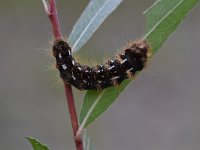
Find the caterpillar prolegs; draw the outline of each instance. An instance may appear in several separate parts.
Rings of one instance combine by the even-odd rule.
[[[72,55],[71,48],[67,42],[63,40],[55,40],[53,46],[53,54],[56,59],[56,66],[60,73],[60,77],[66,82],[81,90],[87,90],[91,89],[98,90],[102,90],[108,87],[119,85],[122,81],[135,75],[136,72],[142,70],[145,66],[147,62],[150,50],[149,44],[145,41],[136,41],[131,43],[124,49],[123,53],[119,54],[118,55],[115,60],[110,60],[106,62],[106,63],[102,65],[98,65],[91,67],[84,65],[79,64],[81,63],[76,62]]]

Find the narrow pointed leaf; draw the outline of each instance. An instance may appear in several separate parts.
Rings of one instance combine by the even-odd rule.
[[[80,127],[85,128],[91,123],[107,109],[114,101],[124,89],[128,84],[131,80],[129,79],[121,83],[121,85],[116,87],[111,87],[106,89],[101,93],[97,92],[93,90],[90,90],[86,93],[82,107],[79,120],[80,124],[81,124]],[[95,103],[95,107],[94,105]]]
[[[97,99],[101,93],[102,92],[98,92],[94,90],[89,90],[86,94],[84,100],[81,111],[79,119],[79,121],[82,125],[84,119],[87,115],[89,111],[90,110],[92,105],[94,104],[95,100],[97,100]]]
[[[28,140],[31,144],[33,148],[33,150],[49,150],[49,149],[46,145],[42,144],[37,140],[33,138],[29,137],[27,137]]]
[[[150,43],[153,53],[154,54],[160,48],[163,43],[169,36],[177,27],[187,14],[195,5],[200,0],[157,0],[150,8],[145,11],[146,21],[147,19],[146,26],[146,34],[144,38],[145,39]],[[113,87],[106,89],[94,100],[94,98],[91,102],[87,102],[91,99],[90,95],[95,95],[95,91],[87,91],[82,107],[81,113],[80,116],[80,123],[87,122],[83,124],[85,128],[101,115],[116,99],[119,95],[131,81],[132,80],[126,80],[118,87]],[[86,118],[86,116],[90,110],[93,105],[98,99],[98,102],[93,110],[89,117]],[[87,119],[86,121],[84,120]]]
[[[122,1],[123,0],[91,0],[90,2],[78,20],[74,26],[68,40],[69,40],[69,42],[72,47],[73,52],[77,52],[89,39],[93,34],[100,26],[108,16],[108,15],[112,13]]]
[[[161,0],[163,1],[158,1],[152,8],[144,12],[147,19],[145,40],[146,39],[151,45],[153,50],[153,53],[157,52],[157,51],[172,32],[174,32],[183,19],[185,18],[187,14],[195,5],[200,0]]]

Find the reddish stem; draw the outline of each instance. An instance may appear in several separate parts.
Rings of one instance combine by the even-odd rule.
[[[77,138],[75,138],[78,130],[79,128],[77,116],[74,102],[73,94],[71,86],[65,82],[64,83],[65,88],[65,92],[67,99],[68,103],[68,107],[70,115],[72,125],[74,137],[75,142],[76,146],[76,149],[79,150],[83,150],[83,146],[82,139],[81,137]]]
[[[59,19],[58,18],[56,5],[55,0],[50,0],[49,7],[50,14],[49,17],[52,27],[55,39],[61,39],[62,37],[59,23]]]
[[[74,136],[75,137],[79,127],[78,122],[77,115],[75,107],[73,94],[71,85],[70,85],[65,82],[64,81],[65,94],[67,99],[68,107],[70,115],[72,127],[73,128],[73,132]],[[61,39],[62,37],[61,31],[60,28],[59,21],[57,13],[56,3],[55,0],[50,0],[50,3],[45,6],[48,8],[45,8],[46,12],[47,13],[51,23],[55,39]],[[83,146],[82,139],[80,136],[79,139],[75,138],[73,139],[75,140],[76,150],[83,150]]]

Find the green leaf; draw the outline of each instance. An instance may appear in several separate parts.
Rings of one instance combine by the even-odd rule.
[[[157,0],[150,8],[145,11],[146,21],[147,19],[146,26],[146,34],[144,37],[150,44],[152,49],[153,55],[160,48],[163,43],[169,36],[177,27],[187,14],[195,5],[198,1],[199,0]],[[101,115],[117,98],[119,95],[131,81],[132,80],[126,80],[118,87],[111,87],[107,89],[106,89],[100,94],[97,92],[91,91],[87,91],[82,107],[80,117],[81,128],[85,128]]]
[[[84,104],[83,102],[82,108],[83,108],[85,109],[81,109],[80,117],[79,118],[79,122],[82,123],[83,123],[84,118],[86,117],[88,113],[91,108],[91,107],[94,103],[95,101],[101,93],[102,92],[98,92],[94,90],[89,90],[86,94],[84,100]]]
[[[49,150],[49,148],[45,145],[41,144],[39,141],[35,139],[30,137],[26,137],[31,144],[34,150]]]
[[[72,47],[73,52],[77,52],[89,39],[93,34],[100,26],[108,16],[108,15],[112,13],[122,1],[123,0],[91,0],[90,2],[74,26],[68,40],[69,40],[69,42]]]
[[[158,0],[151,8],[144,12],[147,19],[146,30],[146,34],[144,38],[150,43],[152,47],[153,53],[157,52],[157,51],[172,32],[176,30],[177,27],[180,23],[186,16],[189,11],[195,6],[199,0]]]
[[[114,101],[124,89],[128,84],[131,80],[129,79],[121,83],[120,86],[112,87],[110,87],[106,89],[101,93],[93,90],[89,90],[86,94],[84,100],[81,111],[79,121],[81,125],[80,124],[80,129],[81,131],[84,127],[85,128],[91,123],[107,109]]]

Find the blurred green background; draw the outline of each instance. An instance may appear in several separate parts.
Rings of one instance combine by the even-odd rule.
[[[121,95],[118,99],[104,115],[89,127],[88,131],[92,138],[92,142],[95,148],[99,150],[166,150],[200,150],[200,97],[200,32],[199,28],[200,24],[200,6],[198,5],[188,16],[174,34],[170,37],[150,63],[147,69],[140,74]],[[70,150],[74,149],[73,139],[66,102],[62,85],[57,76],[58,73],[48,66],[55,60],[44,53],[52,48],[50,43],[53,38],[48,18],[45,15],[41,1],[31,0],[28,1],[22,0],[17,1],[13,0],[0,0],[0,65],[0,150],[31,150],[31,147],[24,137],[31,136],[36,138],[45,143],[53,150]],[[141,12],[153,4],[154,0],[125,0],[109,17],[89,41],[81,50],[78,54],[81,59],[89,61],[104,60],[104,58],[115,54],[117,49],[121,48],[127,40],[139,38],[144,35],[144,29],[145,19]],[[65,38],[69,34],[74,24],[87,4],[89,0],[57,0],[63,35]],[[79,110],[82,102],[83,92],[75,91],[76,103]]]

